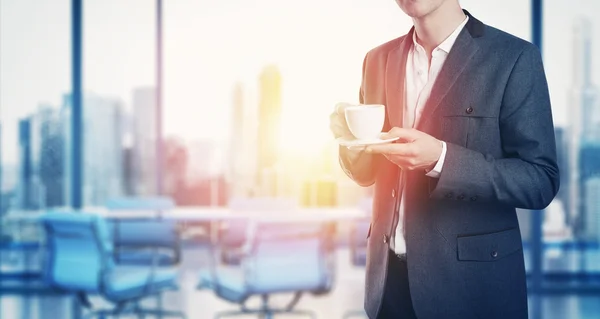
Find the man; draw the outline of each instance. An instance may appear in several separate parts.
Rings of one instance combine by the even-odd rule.
[[[347,175],[361,186],[374,185],[373,217],[369,232],[365,308],[369,318],[524,318],[528,317],[525,273],[521,239],[515,208],[543,209],[551,202],[559,188],[559,182],[552,117],[547,84],[539,51],[534,45],[484,24],[462,9],[457,0],[396,0],[403,11],[413,19],[414,27],[405,35],[369,51],[364,60],[360,102],[367,104],[382,104],[386,106],[386,122],[384,128],[390,137],[400,137],[397,143],[370,146],[360,150],[340,148],[340,162]],[[337,137],[349,133],[343,117],[343,104],[331,117],[331,129]]]

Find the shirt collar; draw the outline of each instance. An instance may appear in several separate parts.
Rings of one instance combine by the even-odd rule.
[[[469,18],[468,14],[465,19],[457,27],[444,41],[436,47],[442,50],[448,54],[450,51],[458,36],[467,23],[469,19]],[[413,43],[415,47],[421,47],[421,46],[417,41],[417,37],[416,32],[413,32]]]

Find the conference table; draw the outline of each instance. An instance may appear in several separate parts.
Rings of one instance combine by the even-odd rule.
[[[241,219],[260,222],[328,222],[348,220],[367,217],[365,212],[357,207],[301,207],[288,211],[268,211],[236,210],[226,207],[179,207],[162,211],[122,210],[111,210],[99,207],[90,207],[79,210],[65,209],[55,209],[50,211],[70,212],[68,211],[90,214],[96,214],[110,220],[152,219],[156,218],[184,222],[201,222],[235,220]],[[8,223],[37,223],[48,211],[14,211],[4,215],[4,221]]]

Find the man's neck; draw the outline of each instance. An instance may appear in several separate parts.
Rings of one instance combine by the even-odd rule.
[[[446,1],[440,7],[426,16],[419,18],[413,18],[413,22],[414,24],[418,42],[423,46],[428,53],[428,55],[431,55],[432,50],[445,40],[460,24],[465,19],[465,15],[457,2],[451,1]]]

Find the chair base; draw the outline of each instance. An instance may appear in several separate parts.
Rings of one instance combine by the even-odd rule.
[[[352,310],[346,312],[343,317],[345,319],[350,318],[361,317],[366,318],[367,316],[366,312],[363,310]]]
[[[120,309],[106,310],[99,310],[93,311],[82,317],[85,319],[90,318],[94,318],[103,319],[113,317],[118,317],[122,315],[128,315],[132,314],[137,316],[139,318],[143,318],[146,316],[173,318],[181,318],[186,319],[187,317],[184,312],[178,311],[172,311],[157,309],[147,309],[140,308],[130,311],[121,311]]]
[[[295,310],[294,308],[299,301],[302,295],[302,292],[296,292],[293,297],[286,307],[278,309],[272,308],[269,305],[269,295],[261,295],[262,305],[260,308],[256,309],[247,308],[244,302],[240,310],[219,312],[213,317],[216,319],[226,317],[256,314],[260,319],[272,319],[277,314],[305,316],[316,319],[316,315],[315,312],[306,310]]]
[[[160,318],[166,317],[167,318],[181,318],[186,319],[187,317],[185,313],[181,311],[163,310],[162,293],[158,293],[155,295],[156,299],[156,309],[144,308],[139,306],[140,299],[123,301],[116,304],[115,308],[109,309],[100,309],[94,310],[92,305],[87,295],[83,293],[80,293],[76,295],[78,303],[84,307],[91,310],[85,315],[81,317],[85,319],[94,318],[103,319],[109,317],[118,317],[122,315],[129,315],[133,314],[142,319],[146,316],[150,316]]]
[[[217,319],[228,317],[241,316],[252,315],[254,314],[258,316],[258,318],[265,319],[273,319],[275,315],[280,314],[290,315],[305,316],[314,319],[318,318],[317,317],[315,312],[306,310],[297,310],[275,309],[271,309],[251,310],[247,309],[245,310],[229,311],[225,311],[215,314],[214,318]]]

